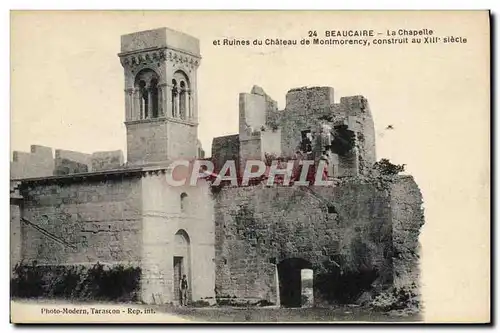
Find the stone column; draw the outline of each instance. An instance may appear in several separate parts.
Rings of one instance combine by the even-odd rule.
[[[131,120],[137,120],[141,118],[140,92],[138,89],[134,89],[133,96],[132,95],[133,99],[132,114]]]
[[[168,114],[168,92],[167,85],[165,84],[160,84],[159,87],[159,94],[160,98],[159,107],[160,116],[167,116]]]
[[[178,99],[177,88],[174,86],[171,91],[172,91],[172,117],[177,117],[177,113],[178,109],[177,103]]]
[[[153,108],[151,88],[148,88],[147,93],[147,101],[148,101],[146,113],[146,118],[152,118],[153,111],[152,108]]]
[[[186,104],[187,112],[187,117],[190,121],[193,117],[192,110],[192,103],[191,90],[188,90],[187,93],[187,100]]]
[[[158,117],[161,117],[163,113],[163,94],[162,92],[163,90],[161,86],[158,86],[157,89],[157,94],[158,102],[157,100],[158,113]]]
[[[125,119],[126,121],[131,120],[132,116],[132,112],[133,102],[132,97],[133,89],[125,89],[125,112],[126,110]]]
[[[180,118],[180,96],[181,98],[180,92],[177,92],[175,96],[175,107],[176,111],[175,116],[176,118]]]

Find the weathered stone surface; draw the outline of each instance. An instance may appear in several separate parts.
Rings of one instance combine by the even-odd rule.
[[[22,241],[22,259],[29,262],[35,260],[41,264],[53,264],[94,263],[98,261],[102,263],[117,263],[136,262],[140,260],[141,211],[142,207],[140,178],[132,177],[123,177],[103,178],[99,179],[76,179],[66,182],[55,179],[47,182],[24,182],[19,190],[24,198],[22,215],[28,222],[21,221]]]
[[[378,270],[377,278],[381,286],[391,285],[393,276],[392,258],[388,256],[392,243],[392,230],[390,210],[390,200],[387,194],[377,188],[375,184],[353,183],[334,188],[322,187],[311,188],[299,187],[274,187],[225,188],[217,194],[215,211],[217,276],[216,285],[218,296],[227,296],[245,299],[264,299],[275,303],[277,290],[275,279],[277,263],[289,258],[301,258],[311,263],[317,279],[321,274],[330,273],[332,260],[339,264],[342,271],[353,272]],[[321,301],[334,302],[337,300],[322,297],[321,293],[314,296],[318,305]],[[335,207],[335,213],[328,207],[329,203]]]
[[[337,126],[347,126],[346,130],[352,133],[354,145],[350,151],[341,153],[331,151],[328,156],[332,176],[338,177],[353,176],[360,174],[367,174],[376,161],[374,125],[367,99],[362,96],[341,97],[340,103],[334,103],[334,90],[330,87],[307,87],[292,89],[287,93],[285,110],[278,111],[276,102],[267,95],[261,87],[254,86],[250,94],[241,92],[239,103],[239,114],[240,166],[243,167],[247,159],[263,159],[266,153],[291,159],[297,151],[304,151],[302,142],[305,131],[314,137],[309,158],[318,160],[325,150],[319,139],[323,133],[323,128],[330,128],[332,146],[338,140],[345,140],[345,138],[334,138],[340,134]],[[214,150],[212,156],[216,161],[224,158],[216,155],[220,151]]]
[[[71,151],[67,150],[57,149],[55,152],[55,164],[54,175],[62,175],[75,174],[89,172],[93,169],[92,168],[91,155],[79,152]]]
[[[93,172],[109,170],[117,169],[123,167],[124,163],[124,158],[123,153],[120,149],[115,151],[110,151],[96,152],[91,155],[92,170]]]
[[[200,53],[199,44],[199,40],[184,33],[180,32],[165,27],[151,30],[137,32],[121,36],[121,52],[129,52],[138,51],[150,48],[170,47],[192,53],[197,55]]]
[[[420,254],[420,245],[419,240],[420,230],[424,222],[424,212],[422,206],[423,202],[421,193],[412,176],[406,176],[400,177],[398,182],[391,183],[391,202],[393,235],[394,267],[394,286],[397,288],[411,288],[417,293],[419,292],[420,270],[419,262]],[[414,282],[415,286],[411,287]]]
[[[52,175],[54,170],[54,159],[52,151],[52,148],[38,145],[31,145],[31,153],[15,151],[13,153],[13,160],[10,164],[11,175],[11,179],[29,178],[40,177],[44,177]]]
[[[214,165],[214,169],[216,172],[221,170],[224,164],[228,160],[234,160],[238,170],[239,168],[240,144],[238,133],[235,135],[231,135],[219,137],[214,138],[212,144],[212,150],[211,154]]]

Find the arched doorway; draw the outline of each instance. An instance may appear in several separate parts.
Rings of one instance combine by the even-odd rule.
[[[304,300],[304,287],[311,289],[311,293],[310,298],[312,295],[312,265],[309,261],[299,258],[290,258],[282,261],[277,265],[280,297],[280,303],[282,307],[302,307],[312,303],[312,299]]]
[[[182,276],[186,275],[188,282],[189,287],[188,294],[190,300],[191,289],[190,266],[190,238],[185,230],[181,229],[175,234],[174,239],[173,264],[174,273],[173,274],[174,300],[178,305],[181,296],[180,291],[180,281]]]

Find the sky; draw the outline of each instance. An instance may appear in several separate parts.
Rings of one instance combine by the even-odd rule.
[[[287,12],[121,12],[16,12],[11,17],[11,150],[29,151],[31,144],[91,153],[97,151],[126,149],[123,69],[117,55],[120,51],[120,35],[166,26],[199,38],[202,58],[198,73],[199,137],[205,151],[210,153],[212,138],[238,132],[238,93],[250,91],[253,85],[259,85],[284,109],[286,92],[293,88],[307,86],[330,86],[334,88],[336,103],[342,96],[363,95],[368,99],[375,123],[377,158],[389,158],[393,163],[406,164],[407,173],[413,175],[423,193],[426,219],[421,241],[428,245],[423,247],[424,284],[430,288],[439,288],[441,294],[426,293],[429,302],[460,302],[480,309],[490,290],[463,292],[456,296],[457,288],[466,288],[474,281],[483,281],[489,273],[485,268],[489,260],[489,30],[485,13],[451,12],[373,13]],[[258,38],[302,39],[311,29],[320,32],[337,29],[375,29],[381,33],[398,28],[433,29],[436,36],[462,36],[468,38],[467,44],[386,45],[374,47],[348,46],[344,47],[312,46],[282,47],[222,47],[213,45],[213,40],[225,38],[253,39]],[[449,315],[460,316],[466,312],[447,313],[445,308],[436,305],[433,309]],[[452,286],[445,282],[458,279]],[[394,130],[384,130],[390,123]],[[461,269],[466,262],[468,270]]]

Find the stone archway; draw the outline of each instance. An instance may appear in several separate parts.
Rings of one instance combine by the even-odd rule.
[[[309,261],[299,258],[291,258],[282,260],[277,266],[279,286],[280,304],[283,307],[303,307],[302,294],[303,289],[302,286],[302,270],[312,270],[312,265]]]
[[[180,300],[180,280],[183,275],[186,275],[188,282],[189,287],[188,294],[190,300],[191,291],[192,289],[191,282],[191,267],[190,263],[191,259],[190,254],[190,240],[189,236],[185,230],[181,229],[174,235],[173,267],[173,281],[174,301],[177,305]]]

